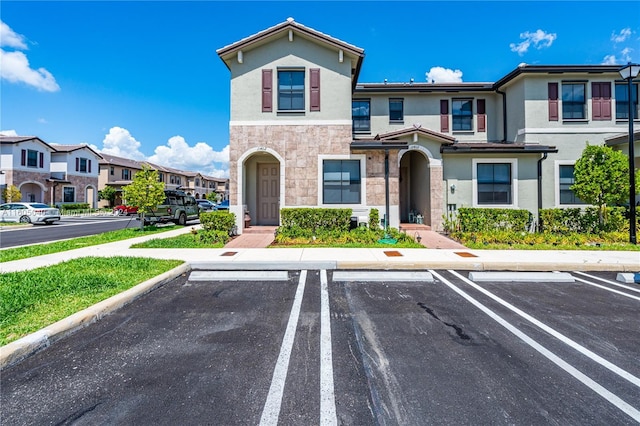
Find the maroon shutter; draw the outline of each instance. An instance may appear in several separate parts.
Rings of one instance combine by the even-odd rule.
[[[320,69],[310,69],[310,111],[320,111]]]
[[[39,168],[44,168],[44,153],[40,152],[39,155]]]
[[[75,170],[76,172],[79,171],[79,158],[76,158],[75,161]]]
[[[273,96],[273,92],[272,88],[273,84],[272,79],[272,69],[262,69],[262,112],[272,112]]]
[[[26,150],[22,149],[21,152],[21,166],[26,166]]]
[[[440,100],[440,116],[441,132],[449,132],[449,125],[448,104],[448,100]]]
[[[477,122],[478,132],[486,132],[486,109],[485,100],[483,99],[478,99],[477,102]]]
[[[548,83],[548,99],[549,117],[549,121],[558,121],[559,117],[558,104],[558,83]]]
[[[602,121],[611,120],[611,85],[607,82],[594,82],[592,85],[592,119]]]
[[[89,158],[88,163],[88,173],[91,173],[91,161]]]

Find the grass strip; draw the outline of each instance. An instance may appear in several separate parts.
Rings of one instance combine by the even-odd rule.
[[[189,233],[169,238],[158,238],[135,244],[132,245],[131,248],[220,248],[224,247],[224,243],[216,243],[214,244],[202,241]]]
[[[164,260],[130,257],[111,257],[107,258],[85,257],[50,266],[27,271],[4,273],[0,275],[0,346],[9,343],[125,290],[174,268],[184,262],[177,260]]]
[[[100,234],[43,244],[33,245],[1,250],[0,251],[0,263],[66,251],[101,244],[113,242],[168,231],[179,227],[175,225],[162,227],[146,226],[143,231],[138,228],[130,228],[107,232]]]

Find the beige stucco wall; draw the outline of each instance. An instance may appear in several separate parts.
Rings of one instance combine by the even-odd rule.
[[[297,35],[290,42],[284,33],[281,38],[259,48],[243,52],[243,62],[231,61],[231,100],[230,117],[232,124],[260,121],[279,120],[298,121],[319,120],[339,121],[343,123],[351,123],[351,61],[345,56],[341,63],[337,51],[309,41]],[[305,71],[305,113],[277,112],[277,71],[278,67],[288,68],[303,67]],[[320,68],[320,111],[309,111],[309,68]],[[273,112],[262,112],[262,69],[273,69]]]

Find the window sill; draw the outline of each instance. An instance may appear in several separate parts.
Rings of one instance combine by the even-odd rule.
[[[389,120],[389,124],[391,125],[398,124],[404,124],[404,120]]]
[[[476,133],[472,130],[453,130],[452,133],[454,135],[473,135]]]
[[[305,115],[306,110],[277,110],[277,115],[296,115],[301,116]]]
[[[568,123],[589,124],[589,120],[587,119],[563,119],[562,122],[563,124]]]

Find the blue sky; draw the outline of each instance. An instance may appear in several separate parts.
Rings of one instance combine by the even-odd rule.
[[[347,2],[201,1],[182,2],[158,1],[89,1],[1,1],[0,130],[5,134],[37,136],[46,142],[68,144],[86,143],[103,152],[216,176],[228,177],[229,72],[215,50],[293,17],[298,22],[364,49],[366,54],[359,82],[437,81],[494,82],[524,62],[530,64],[623,64],[640,61],[640,1],[607,2],[593,1],[547,1],[525,2],[494,1],[404,2],[370,1]]]

